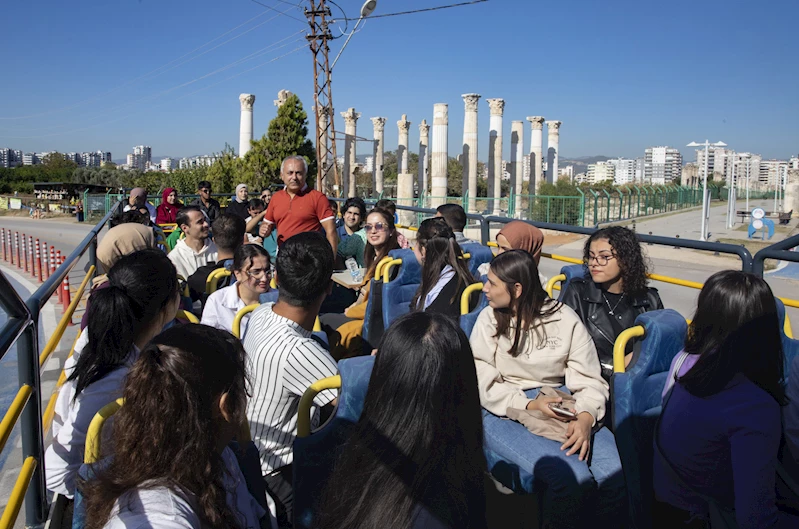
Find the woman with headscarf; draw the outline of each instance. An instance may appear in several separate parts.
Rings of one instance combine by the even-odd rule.
[[[154,231],[149,227],[136,223],[124,223],[111,228],[98,244],[96,254],[99,275],[93,279],[92,291],[106,287],[108,282],[107,274],[115,263],[125,256],[144,249],[156,248],[156,242]],[[86,327],[88,320],[88,313],[89,297],[81,323],[81,330]]]
[[[544,241],[544,235],[537,227],[522,221],[513,221],[503,226],[495,238],[498,246],[498,255],[509,250],[524,250],[532,256],[538,266]],[[491,263],[483,263],[478,269],[479,274],[482,276],[487,274]],[[547,279],[539,270],[538,275],[542,286],[546,287]]]
[[[226,212],[234,214],[245,220],[250,216],[248,208],[249,201],[248,186],[242,183],[236,186],[236,193],[234,199],[229,204],[226,209]]]
[[[179,210],[183,204],[179,201],[176,189],[169,187],[162,192],[162,199],[161,203],[156,210],[156,224],[172,224],[176,222],[176,218]]]

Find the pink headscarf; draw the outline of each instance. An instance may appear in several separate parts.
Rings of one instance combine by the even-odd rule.
[[[524,250],[532,255],[537,264],[539,263],[544,239],[543,233],[536,227],[521,221],[512,221],[504,226],[498,234],[504,236],[513,249],[519,249]]]

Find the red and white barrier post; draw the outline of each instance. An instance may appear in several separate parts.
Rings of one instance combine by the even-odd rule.
[[[69,278],[68,274],[66,274],[62,283],[63,296],[62,301],[64,312],[67,309],[71,302],[70,287],[69,282]],[[65,261],[65,256],[61,258],[60,264],[63,265]]]
[[[56,268],[59,266],[62,261],[61,253],[60,250],[56,250],[55,260],[55,264]],[[59,287],[58,292],[58,299],[60,303],[63,303],[63,289]]]
[[[15,231],[14,244],[14,252],[16,255],[16,263],[19,269],[20,267],[21,269],[20,251],[19,240],[19,233]],[[12,264],[14,264],[13,259],[13,253],[12,256]]]
[[[49,272],[48,247],[46,242],[42,241],[41,249],[42,251],[42,262],[43,266],[42,270],[44,274],[43,278],[41,278],[42,283],[49,278]]]
[[[5,261],[9,260],[7,258],[6,237],[6,233],[5,229],[1,229],[0,232],[2,235],[2,244],[3,260]]]
[[[30,268],[29,272],[33,278],[36,278],[35,258],[35,254],[34,241],[33,236],[28,236],[28,252],[29,256],[28,259],[30,264]]]
[[[39,281],[43,281],[42,269],[41,248],[40,242],[38,238],[35,240],[36,262],[36,274]]]
[[[22,251],[24,259],[24,266],[23,270],[27,273],[29,271],[28,260],[28,254],[27,249],[26,236],[23,232],[21,240],[22,250]]]

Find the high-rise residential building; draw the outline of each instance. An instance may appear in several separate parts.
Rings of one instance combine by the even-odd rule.
[[[614,180],[615,174],[616,166],[608,161],[601,161],[594,164],[589,164],[587,167],[585,182],[590,184],[594,184],[610,180]]]
[[[727,182],[731,176],[733,159],[733,151],[722,147],[715,147],[711,146],[708,150],[708,177],[714,180]],[[696,149],[696,162],[701,171],[704,171],[704,161],[705,152],[704,148]]]
[[[23,164],[23,155],[22,151],[8,148],[0,148],[0,167],[7,168],[11,168],[16,167]]]
[[[789,167],[789,162],[782,160],[762,160],[760,164],[759,179],[758,178],[760,186],[769,189],[773,189],[781,177],[782,179],[785,172],[786,174]]]
[[[680,177],[682,169],[682,157],[678,149],[665,146],[649,147],[645,150],[644,169],[644,175],[643,182],[648,184],[657,185],[663,185]]]
[[[574,165],[569,165],[558,169],[558,179],[562,178],[566,178],[571,182],[574,178]]]
[[[748,179],[750,189],[759,189],[760,170],[762,158],[761,155],[745,152],[743,153],[735,153],[734,160],[734,171],[736,184],[738,189],[746,189]]]
[[[374,170],[374,156],[368,156],[365,158],[364,171],[365,172],[372,173]]]
[[[795,156],[790,158],[789,163],[789,167],[792,169],[799,169],[799,156]]]
[[[614,185],[622,185],[634,183],[636,179],[636,160],[634,159],[616,158],[618,159],[613,159],[607,160],[607,163],[613,165],[615,168]]]
[[[133,147],[133,153],[127,156],[127,166],[131,169],[137,169],[145,171],[152,166],[152,154],[151,147],[142,145]]]
[[[529,181],[530,179],[530,156],[523,156],[522,160],[523,168],[523,181]]]
[[[169,172],[178,167],[176,161],[169,157],[161,159],[160,164],[160,170],[163,172]]]
[[[22,156],[22,165],[37,165],[41,163],[41,158],[35,153],[24,153]],[[47,154],[42,153],[42,157]]]

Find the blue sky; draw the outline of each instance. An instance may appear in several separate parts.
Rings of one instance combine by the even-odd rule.
[[[361,114],[358,135],[372,137],[371,116],[387,116],[385,148],[395,150],[398,133],[395,123],[404,112],[411,122],[411,151],[418,145],[418,124],[423,118],[432,123],[433,103],[449,103],[449,150],[453,156],[460,151],[463,122],[462,93],[479,92],[479,159],[487,159],[488,97],[506,99],[504,122],[505,154],[508,158],[511,121],[534,115],[561,120],[561,157],[600,155],[638,157],[648,145],[678,146],[689,161],[694,157],[689,141],[723,140],[736,150],[762,153],[764,157],[786,158],[799,153],[799,40],[795,38],[799,1],[769,0],[759,3],[723,0],[644,2],[637,0],[569,0],[540,2],[533,0],[491,0],[476,5],[415,15],[368,20],[351,41],[335,69],[333,85],[338,129],[344,128],[338,112],[354,106]],[[276,110],[272,102],[283,87],[298,94],[309,111],[312,104],[312,58],[302,37],[308,25],[246,0],[82,0],[72,2],[4,0],[0,49],[5,60],[0,85],[0,145],[32,151],[110,150],[116,160],[140,143],[152,146],[154,155],[186,156],[220,151],[226,142],[238,148],[239,93],[256,93],[254,124],[257,137],[264,133]],[[445,4],[454,0],[378,0],[377,14]],[[259,0],[302,21],[303,13],[284,0]],[[337,0],[349,17],[357,16],[362,0]],[[331,43],[331,59],[345,39]],[[529,148],[529,123],[525,122],[525,153]],[[360,152],[370,152],[372,147],[361,143]]]

